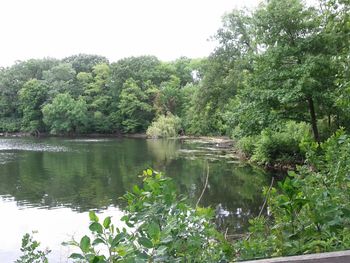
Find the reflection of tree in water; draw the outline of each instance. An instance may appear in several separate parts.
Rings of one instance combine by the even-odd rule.
[[[222,226],[228,227],[236,232],[242,232],[247,224],[249,219],[253,216],[258,214],[259,208],[262,204],[263,200],[262,195],[262,188],[268,184],[269,179],[263,171],[247,166],[242,167],[238,166],[234,166],[223,161],[210,162],[209,183],[201,200],[200,205],[207,206],[211,206],[214,210],[218,204],[222,204],[222,209],[229,211],[229,215],[224,218]],[[194,204],[196,202],[203,188],[206,175],[204,161],[199,159],[188,162],[181,160],[176,160],[167,167],[167,174],[174,178],[182,193],[186,193],[191,199]],[[176,172],[176,169],[183,171],[180,179]]]
[[[79,211],[86,211],[90,209],[103,209],[111,205],[124,206],[119,198],[135,184],[141,184],[138,176],[145,168],[152,167],[172,177],[180,192],[188,196],[191,202],[196,203],[203,188],[206,174],[204,160],[200,158],[193,160],[188,160],[178,155],[178,149],[188,147],[173,140],[156,140],[124,139],[96,142],[74,142],[57,139],[53,143],[62,144],[72,150],[68,152],[44,152],[18,151],[16,160],[0,165],[0,195],[10,195],[21,205],[26,205],[50,208],[64,206]],[[223,209],[230,212],[229,216],[224,218],[223,225],[238,232],[247,224],[247,220],[253,215],[258,213],[259,207],[262,203],[261,191],[263,186],[268,184],[269,180],[263,172],[249,167],[241,167],[222,161],[210,162],[210,172],[208,186],[200,203],[203,206],[210,206],[214,208],[221,202]]]
[[[155,168],[161,171],[165,169],[168,164],[178,157],[178,151],[180,147],[179,141],[178,141],[174,139],[165,140],[167,139],[162,140],[162,139],[157,140],[151,139],[149,139],[145,142],[147,142],[147,147],[150,152],[150,153],[154,158],[156,161],[156,166]]]

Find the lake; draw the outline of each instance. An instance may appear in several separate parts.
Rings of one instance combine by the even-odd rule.
[[[135,184],[140,184],[139,176],[145,168],[151,168],[162,172],[173,179],[181,193],[187,196],[192,203],[196,203],[203,189],[206,177],[207,162],[209,166],[209,182],[200,204],[215,208],[219,203],[228,214],[221,228],[228,228],[230,234],[241,233],[246,230],[248,219],[258,214],[263,201],[262,188],[270,183],[270,175],[261,170],[242,163],[231,152],[212,143],[193,140],[161,140],[122,138],[91,139],[49,138],[40,139],[28,138],[0,138],[0,262],[13,262],[20,254],[21,237],[27,232],[38,231],[33,237],[52,250],[49,262],[67,262],[66,257],[71,252],[69,248],[59,245],[64,241],[68,241],[74,236],[78,239],[87,232],[89,223],[88,210],[96,210],[102,217],[111,215],[116,226],[122,214],[124,204],[119,198]]]

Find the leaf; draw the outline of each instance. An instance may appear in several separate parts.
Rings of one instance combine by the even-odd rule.
[[[155,222],[153,222],[148,226],[147,231],[148,235],[154,240],[158,240],[159,239],[160,229],[159,225]]]
[[[94,222],[90,224],[89,228],[92,232],[96,232],[100,234],[104,233],[103,232],[103,229],[101,224],[96,222]]]
[[[94,246],[100,244],[106,244],[106,243],[103,239],[99,238],[97,238],[93,241],[92,245]]]
[[[134,185],[133,188],[133,192],[136,194],[140,194],[141,191],[140,190],[138,186],[136,185]]]
[[[74,259],[84,259],[84,256],[80,254],[76,253],[72,253],[69,257],[69,258]]]
[[[146,171],[148,176],[151,176],[153,173],[154,172],[150,169],[146,169],[148,170]]]
[[[127,255],[127,251],[126,247],[123,246],[119,246],[115,248],[114,251],[116,251],[119,256],[123,257]]]
[[[129,216],[128,215],[124,215],[123,218],[122,216],[120,220],[123,221],[128,221],[129,220]]]
[[[153,244],[151,240],[145,237],[140,237],[138,240],[138,242],[142,245],[147,248],[152,248],[153,246]]]
[[[89,237],[85,235],[86,236],[83,236],[80,242],[80,249],[85,253],[87,253],[89,251],[90,245],[90,239]]]
[[[105,229],[109,228],[109,227],[111,223],[111,217],[109,216],[105,218],[103,224],[104,228],[107,228]]]
[[[89,262],[94,263],[107,263],[107,262],[104,256],[94,256],[94,258]]]
[[[97,222],[99,221],[99,219],[95,212],[93,211],[89,211],[89,215],[90,221]]]
[[[123,233],[120,233],[117,235],[116,236],[113,240],[111,244],[112,247],[114,247],[118,245],[122,240],[124,240],[126,235],[122,232]]]
[[[173,240],[172,236],[168,235],[168,236],[163,239],[162,238],[162,243],[168,243],[173,241]]]

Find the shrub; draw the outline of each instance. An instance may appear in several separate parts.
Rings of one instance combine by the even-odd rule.
[[[0,121],[0,132],[17,132],[21,130],[21,119],[5,118],[1,118]]]
[[[249,239],[241,241],[236,243],[237,255],[243,260],[264,257],[281,256],[310,253],[316,253],[348,249],[350,248],[350,194],[349,181],[350,159],[350,137],[341,131],[319,146],[315,144],[311,145],[307,164],[299,168],[296,173],[290,172],[288,177],[279,184],[278,190],[265,191],[272,217],[262,217],[251,220]]]
[[[286,123],[284,127],[279,131],[275,131],[270,129],[266,129],[262,131],[260,135],[257,137],[255,147],[253,151],[252,160],[260,164],[283,163],[297,163],[302,161],[305,157],[305,153],[300,146],[303,140],[307,140],[310,136],[310,130],[309,126],[305,123],[298,123],[290,121]],[[250,150],[254,147],[250,146]]]
[[[152,123],[148,128],[146,133],[148,137],[155,138],[159,138],[176,137],[181,128],[181,119],[178,117],[171,114],[166,115],[168,116],[163,115],[159,116],[157,120],[153,122]]]
[[[115,228],[111,222],[111,217],[106,217],[102,223],[94,212],[90,212],[90,224],[89,228],[92,233],[92,238],[86,235],[81,238],[80,242],[74,241],[68,243],[81,249],[81,253],[74,253],[69,257],[80,262],[218,262],[227,258],[231,248],[216,230],[211,220],[213,216],[213,210],[204,208],[191,208],[183,198],[178,197],[171,179],[165,177],[149,169],[143,173],[143,188],[134,185],[133,191],[125,194],[123,198],[128,204],[125,211],[125,215],[122,219],[131,230]],[[106,247],[107,254],[101,254],[101,245]]]
[[[21,250],[23,254],[20,258],[15,261],[15,263],[48,263],[47,255],[51,252],[47,249],[43,251],[39,249],[40,243],[33,239],[33,236],[27,233],[23,236]]]
[[[251,157],[253,154],[256,147],[256,141],[258,137],[259,136],[248,136],[241,138],[238,142],[238,146],[241,151],[248,157]]]

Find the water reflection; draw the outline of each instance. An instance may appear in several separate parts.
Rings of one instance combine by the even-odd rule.
[[[173,179],[181,192],[189,197],[192,202],[196,202],[203,188],[206,175],[206,164],[209,159],[210,171],[208,185],[200,204],[215,208],[220,203],[223,210],[228,211],[229,215],[223,220],[221,227],[228,228],[235,233],[244,231],[249,218],[259,212],[259,207],[262,203],[261,191],[263,186],[268,184],[270,179],[265,173],[249,166],[241,166],[229,156],[225,158],[221,158],[219,150],[185,141],[167,140],[120,139],[70,139],[51,138],[47,139],[0,139],[0,213],[7,215],[9,222],[16,230],[3,236],[9,236],[19,242],[21,235],[16,224],[20,224],[21,220],[11,221],[12,217],[24,215],[9,214],[7,203],[11,204],[14,211],[31,211],[35,209],[40,212],[25,215],[26,220],[25,225],[27,230],[35,229],[33,222],[40,228],[47,215],[52,215],[62,210],[62,217],[80,218],[82,224],[87,223],[88,217],[80,217],[90,209],[103,211],[109,208],[122,209],[123,205],[119,198],[135,184],[140,182],[138,175],[148,166],[164,172]],[[58,227],[50,229],[47,235],[58,233],[62,228]],[[43,233],[49,230],[45,229],[36,229]],[[0,252],[0,262],[8,262],[3,260]],[[2,243],[4,238],[0,238],[0,248]],[[56,224],[61,224],[59,217]],[[56,239],[57,244],[63,239]]]

